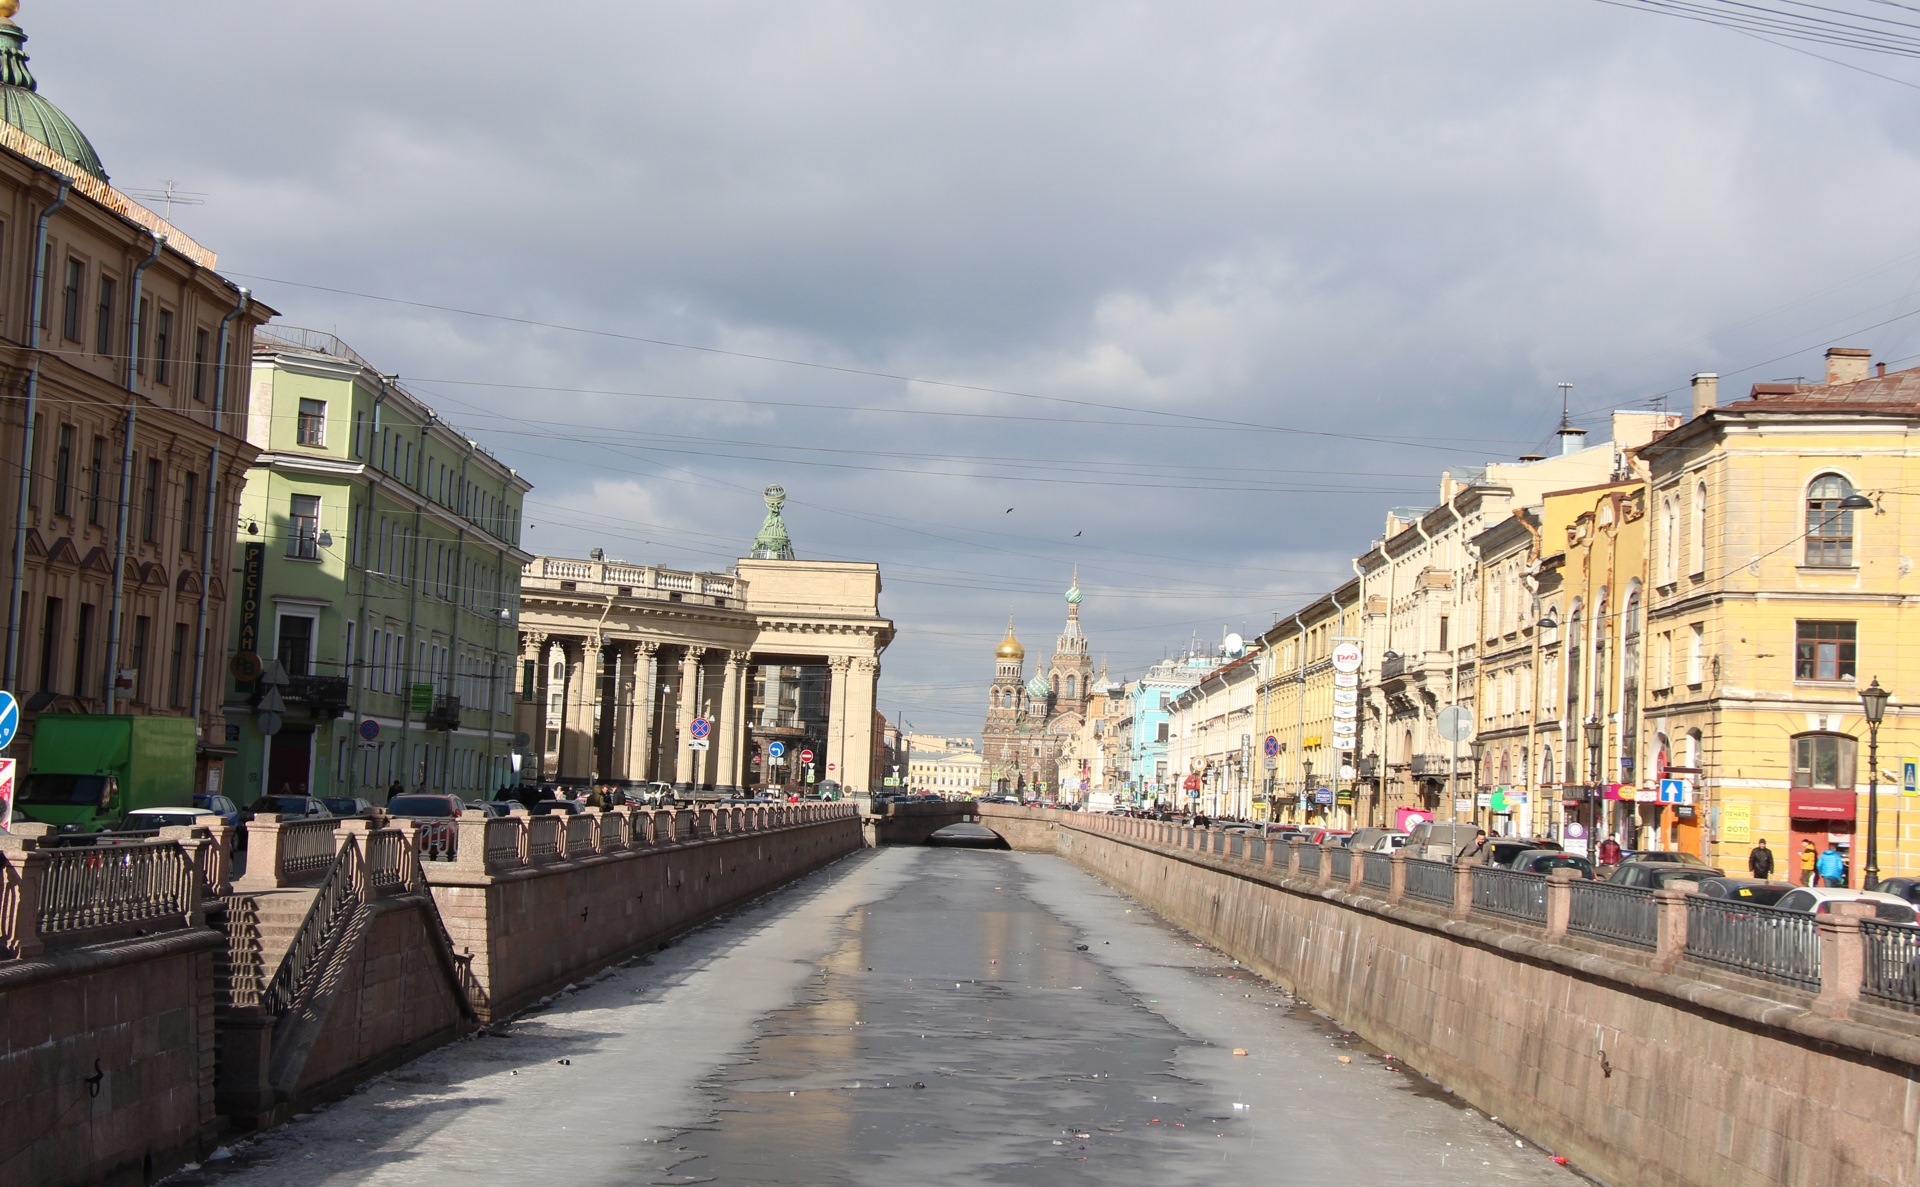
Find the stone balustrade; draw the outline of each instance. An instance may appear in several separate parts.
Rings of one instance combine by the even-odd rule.
[[[704,841],[726,839],[858,816],[853,803],[834,803],[707,805],[696,809],[590,808],[573,815],[484,817],[472,812],[455,821],[458,837],[450,865],[429,867],[430,880],[441,874],[492,875],[556,863],[628,853],[638,853]]]
[[[83,946],[141,934],[203,925],[205,901],[227,890],[229,841],[225,827],[169,827],[135,838],[105,838],[86,845],[53,845],[54,835],[46,826],[23,823],[9,833],[0,833],[0,957],[30,958],[52,949]]]

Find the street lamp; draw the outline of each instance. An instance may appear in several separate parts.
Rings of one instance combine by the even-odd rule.
[[[1590,833],[1598,828],[1597,819],[1598,809],[1594,802],[1599,794],[1598,770],[1599,766],[1599,754],[1604,728],[1596,715],[1590,715],[1584,724],[1584,733],[1589,753],[1588,777],[1592,786],[1588,814],[1589,833],[1588,844],[1592,847],[1594,840]]]
[[[1311,777],[1313,764],[1310,759],[1302,759],[1303,787],[1301,806],[1301,814],[1303,821],[1310,810],[1309,805],[1313,791]]]
[[[1870,778],[1867,859],[1865,867],[1865,889],[1876,889],[1879,882],[1877,842],[1877,735],[1890,694],[1878,684],[1877,676],[1872,679],[1869,687],[1860,692],[1863,708],[1870,732],[1870,749],[1869,762]]]

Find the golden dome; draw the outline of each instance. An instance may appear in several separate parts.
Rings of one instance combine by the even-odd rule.
[[[998,646],[995,653],[997,659],[1012,660],[1024,660],[1024,648],[1015,637],[1012,619],[1010,615],[1008,633]]]

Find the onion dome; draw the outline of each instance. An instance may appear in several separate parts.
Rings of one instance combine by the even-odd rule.
[[[1024,648],[1015,637],[1013,622],[1010,615],[1007,635],[996,648],[996,658],[1004,660],[1024,660]]]
[[[1052,692],[1051,687],[1045,677],[1036,674],[1027,686],[1027,690],[1034,698],[1045,698]]]
[[[18,7],[15,0],[0,0],[0,118],[102,182],[109,181],[103,165],[86,136],[63,111],[37,93],[37,84],[28,67],[24,44],[28,36],[10,18]]]

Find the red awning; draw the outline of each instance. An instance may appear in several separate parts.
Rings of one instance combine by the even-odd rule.
[[[1856,816],[1856,795],[1853,791],[1831,790],[1791,789],[1788,813],[1792,818],[1822,820],[1853,820]]]

